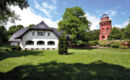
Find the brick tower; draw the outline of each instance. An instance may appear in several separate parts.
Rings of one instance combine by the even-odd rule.
[[[100,29],[99,40],[107,40],[109,35],[111,31],[111,27],[112,29],[111,25],[111,21],[108,16],[107,14],[103,14],[101,18],[101,20],[99,24],[100,24]]]

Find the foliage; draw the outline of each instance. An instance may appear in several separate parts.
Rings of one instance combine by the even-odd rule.
[[[114,27],[113,27],[110,34],[108,39],[111,40],[120,40],[124,39],[125,34],[121,31],[121,29]]]
[[[59,38],[58,51],[59,54],[68,54],[67,41],[67,39],[65,35],[63,33]]]
[[[14,22],[15,19],[19,19],[17,18],[18,16],[14,13],[15,12],[10,9],[10,7],[11,5],[16,6],[18,6],[22,9],[28,7],[29,5],[27,0],[0,0],[0,24],[6,23],[9,19],[11,22]]]
[[[30,28],[34,26],[35,26],[35,24],[31,24],[26,28]]]
[[[8,40],[8,37],[7,37],[7,31],[6,28],[4,26],[0,26],[0,45],[4,44],[4,43],[7,43]],[[4,42],[4,43],[3,42]]]
[[[128,49],[128,46],[119,45],[121,46],[118,48],[123,49]]]
[[[87,31],[86,34],[86,41],[88,41],[99,40],[99,36],[100,30],[98,28],[97,30]]]
[[[119,48],[120,47],[120,43],[116,42],[112,42],[111,45],[112,48]]]
[[[125,33],[127,38],[130,39],[130,23],[126,26],[125,31]]]
[[[100,43],[96,40],[94,41],[89,41],[89,43],[91,46],[95,46],[99,44]]]
[[[66,9],[62,17],[63,19],[61,21],[60,20],[58,24],[59,26],[58,30],[64,31],[66,33],[64,34],[71,35],[70,37],[71,41],[71,43],[72,43],[76,44],[74,42],[78,40],[84,40],[86,34],[86,30],[89,30],[90,23],[85,16],[85,12],[79,7],[74,7],[70,8],[66,8]]]
[[[19,46],[12,46],[11,49],[13,51],[21,51],[21,47]]]
[[[14,33],[22,28],[24,28],[24,26],[22,25],[14,25],[10,27],[8,31],[8,35],[13,35]]]

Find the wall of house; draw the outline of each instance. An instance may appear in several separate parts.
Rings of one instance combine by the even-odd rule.
[[[32,49],[30,50],[35,49],[58,49],[58,38],[54,32],[50,31],[41,31],[44,32],[44,36],[38,36],[38,31],[36,30],[31,30],[33,31],[28,31],[22,38],[20,44],[20,46],[23,50],[28,49]],[[26,45],[26,41],[28,41],[29,40],[34,41],[34,44],[32,45]],[[37,41],[43,41],[46,43],[43,45],[37,45]],[[49,42],[47,41],[54,41],[55,43],[55,45],[50,45],[46,44]],[[50,33],[50,36],[48,36],[48,33]],[[34,36],[33,34],[34,31]],[[39,32],[41,32],[40,30]]]

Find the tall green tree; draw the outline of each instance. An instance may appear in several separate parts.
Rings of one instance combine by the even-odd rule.
[[[7,35],[7,31],[5,27],[4,26],[0,26],[0,46],[8,41]]]
[[[116,27],[113,27],[110,34],[108,39],[111,40],[120,40],[124,39],[125,35],[124,32],[120,31],[122,30]]]
[[[14,25],[10,27],[8,31],[8,33],[9,37],[14,34],[14,33],[22,28],[24,28],[24,26],[22,25]]]
[[[70,8],[66,8],[66,9],[62,17],[63,19],[61,21],[60,20],[58,24],[59,26],[58,30],[64,31],[66,33],[64,34],[70,35],[71,42],[73,43],[78,40],[84,40],[86,33],[87,30],[89,30],[90,23],[87,19],[85,15],[85,12],[79,7],[74,7]]]
[[[27,0],[0,0],[0,24],[6,23],[9,19],[12,23],[13,21],[14,23],[15,19],[19,19],[17,18],[18,16],[13,12],[15,11],[10,10],[10,6],[13,5],[14,6],[18,6],[22,9],[28,7],[29,5]]]
[[[129,24],[126,26],[125,30],[124,30],[127,38],[130,39],[130,21]]]

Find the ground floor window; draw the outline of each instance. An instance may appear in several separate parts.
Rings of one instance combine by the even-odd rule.
[[[34,41],[28,40],[27,42],[26,40],[26,45],[34,45]]]
[[[37,45],[44,45],[46,43],[43,41],[37,41]]]
[[[48,41],[48,45],[55,45],[55,42],[53,41]]]

